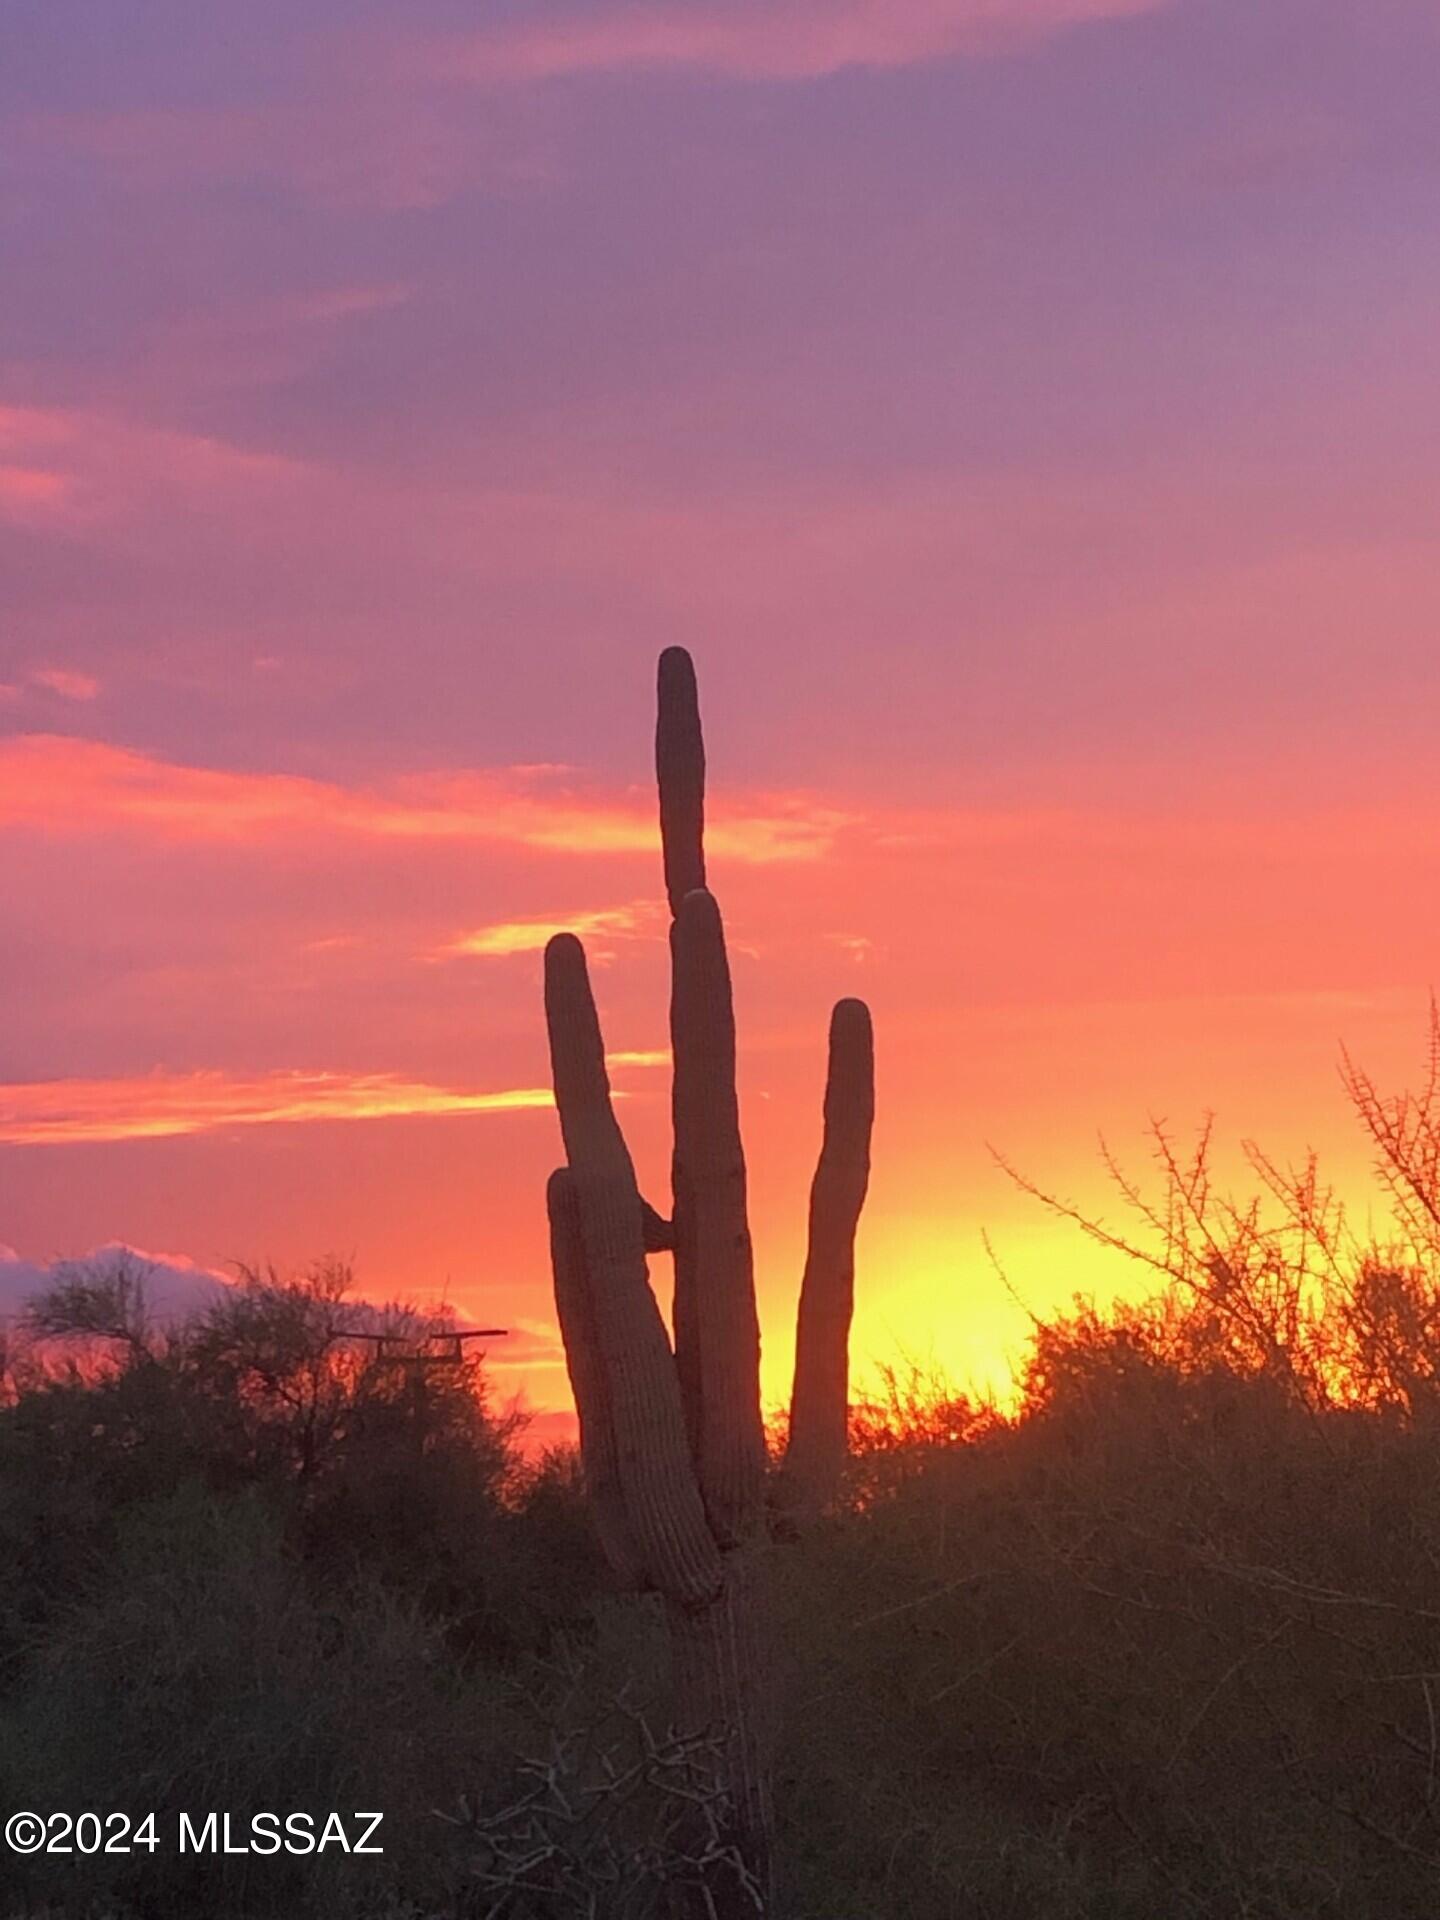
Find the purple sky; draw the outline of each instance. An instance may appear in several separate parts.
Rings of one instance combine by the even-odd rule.
[[[990,1189],[980,1135],[1032,1124],[1063,1186],[1106,1102],[1138,1122],[1171,1088],[1186,1108],[1249,1096],[1298,1131],[1333,1080],[1333,1037],[1418,1031],[1434,964],[1436,644],[1440,411],[1440,9],[1416,0],[649,0],[635,5],[5,0],[0,29],[0,862],[11,932],[0,948],[0,1073],[23,1133],[76,1080],[108,1111],[148,1075],[227,1074],[225,1101],[286,1107],[267,1075],[385,1075],[431,1089],[529,1089],[544,1075],[533,950],[448,964],[447,940],[548,915],[628,914],[616,980],[656,878],[634,851],[568,863],[526,825],[455,843],[433,824],[467,778],[470,808],[644,809],[654,654],[677,639],[697,654],[713,760],[740,822],[726,904],[772,977],[752,990],[757,1090],[771,1042],[798,1062],[773,1078],[777,1130],[805,1146],[825,1004],[864,954],[891,1025],[892,1140],[930,1143],[878,1187],[876,1246],[972,1247]],[[540,1324],[539,1218],[514,1212],[554,1158],[551,1116],[258,1120],[248,1107],[229,1134],[0,1148],[0,1239],[30,1261],[123,1237],[200,1259],[347,1248],[400,1282],[467,1269],[488,1235]],[[1260,994],[1319,1009],[1284,1042],[1304,1065],[1284,1099],[1257,1073],[1259,1014],[1227,1027],[1215,1009]],[[479,1129],[496,1159],[467,1215],[452,1198],[408,1257],[434,1179],[455,1183]],[[798,869],[744,844],[779,808],[819,838]],[[1190,1008],[1142,1040],[1122,1010],[1163,1001]],[[967,1019],[1028,1007],[1013,1047]],[[115,823],[136,780],[161,811]],[[637,1004],[621,1049],[657,1044]],[[418,794],[430,826],[385,824]],[[1081,1034],[1103,1006],[1110,1053]]]

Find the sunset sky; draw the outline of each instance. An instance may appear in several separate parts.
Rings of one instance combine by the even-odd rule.
[[[544,1179],[559,1155],[540,1000],[540,948],[563,925],[587,941],[627,1129],[650,1197],[668,1203],[667,957],[651,775],[655,655],[677,641],[696,656],[711,765],[711,878],[730,932],[769,1399],[784,1397],[831,1001],[860,992],[875,1009],[879,1103],[855,1359],[939,1361],[957,1379],[1002,1381],[1027,1323],[988,1265],[982,1231],[1034,1308],[1134,1280],[1014,1190],[988,1151],[1110,1218],[1096,1131],[1140,1169],[1152,1115],[1187,1137],[1213,1108],[1227,1167],[1250,1136],[1286,1160],[1313,1146],[1364,1211],[1367,1155],[1336,1076],[1342,1040],[1389,1087],[1415,1077],[1440,950],[1440,11],[1431,0],[365,0],[5,0],[0,27],[0,1301],[11,1306],[52,1261],[121,1240],[185,1268],[346,1255],[367,1292],[438,1296],[514,1334],[493,1356],[501,1389],[553,1412],[567,1404],[545,1260]]]

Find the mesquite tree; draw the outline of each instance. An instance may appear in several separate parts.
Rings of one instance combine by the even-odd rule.
[[[759,1334],[736,1087],[734,1006],[721,915],[705,884],[703,834],[705,762],[693,666],[683,648],[661,654],[656,751],[665,881],[672,915],[673,1217],[668,1222],[644,1201],[612,1107],[601,1032],[580,941],[561,933],[545,951],[545,1000],[555,1091],[567,1161],[551,1178],[547,1195],[557,1309],[579,1418],[586,1484],[603,1547],[622,1580],[663,1595],[671,1632],[678,1718],[683,1730],[719,1733],[731,1825],[705,1909],[724,1916],[768,1909],[770,1817],[764,1685],[754,1586],[754,1548],[764,1532],[766,1457],[759,1388]],[[812,1188],[788,1451],[780,1488],[792,1519],[819,1512],[834,1498],[844,1461],[855,1232],[866,1184],[873,1108],[873,1050],[869,1012],[858,1000],[841,1000],[832,1014],[823,1147]],[[673,1347],[649,1283],[646,1253],[674,1251]]]

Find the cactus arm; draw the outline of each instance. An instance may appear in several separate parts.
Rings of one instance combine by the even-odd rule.
[[[570,934],[554,936],[545,953],[545,999],[555,1093],[578,1211],[584,1267],[592,1309],[597,1367],[602,1368],[613,1420],[617,1469],[635,1547],[651,1583],[684,1605],[704,1605],[719,1592],[724,1574],[691,1467],[673,1357],[646,1270],[640,1199],[630,1158],[612,1109],[601,1034],[581,944]]]
[[[555,1299],[571,1386],[579,1418],[580,1444],[586,1489],[600,1543],[615,1573],[625,1586],[644,1586],[645,1568],[626,1515],[614,1421],[607,1377],[600,1358],[594,1311],[586,1276],[578,1196],[568,1167],[552,1172],[546,1193]]]
[[[661,653],[658,665],[655,749],[664,879],[672,918],[678,915],[686,894],[706,884],[703,846],[705,758],[694,663],[684,647],[669,647]],[[693,1235],[683,1246],[676,1237],[674,1219],[671,1228],[674,1269],[672,1313],[676,1363],[687,1427],[694,1450],[699,1445],[701,1391],[698,1364]]]
[[[808,1247],[799,1303],[795,1367],[782,1503],[796,1511],[814,1513],[831,1503],[838,1490],[846,1453],[848,1410],[848,1340],[853,1311],[855,1235],[868,1184],[874,1105],[874,1052],[871,1016],[863,1001],[847,998],[836,1004],[831,1019],[822,1147],[810,1195]]]
[[[759,1332],[746,1201],[746,1171],[739,1124],[733,999],[721,915],[711,894],[700,889],[685,896],[671,931],[673,966],[672,1010],[677,1358],[697,1472],[708,1518],[722,1548],[734,1545],[751,1535],[762,1514],[765,1455],[759,1395]]]
[[[659,659],[656,752],[665,883],[672,916],[678,915],[684,896],[706,884],[703,844],[705,761],[695,673],[691,657],[683,647],[665,648]]]

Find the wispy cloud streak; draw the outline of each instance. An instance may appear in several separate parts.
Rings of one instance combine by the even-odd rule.
[[[78,671],[53,667],[34,669],[28,677],[32,684],[67,700],[84,702],[94,700],[100,692],[100,682],[95,676]]]
[[[448,1088],[391,1074],[353,1075],[325,1072],[277,1072],[246,1078],[215,1071],[94,1080],[61,1080],[0,1085],[0,1143],[15,1145],[71,1145],[167,1138],[241,1126],[505,1112],[550,1107],[554,1099],[549,1089],[525,1088],[486,1091]]]
[[[654,909],[644,902],[629,906],[494,923],[459,936],[443,949],[444,954],[461,957],[504,957],[541,951],[554,934],[565,931],[598,944],[601,951],[607,938],[633,936],[655,917]]]
[[[413,776],[382,787],[350,787],[293,775],[234,771],[181,765],[98,741],[51,734],[22,734],[0,741],[0,830],[20,827],[55,835],[121,830],[170,841],[262,842],[294,835],[358,836],[386,840],[501,843],[557,853],[628,854],[654,851],[653,802],[617,800],[558,787],[549,771],[520,768]],[[717,808],[710,844],[726,857],[753,863],[812,859],[826,852],[847,815],[797,799],[775,801],[773,809]]]
[[[698,4],[611,5],[581,13],[546,8],[542,18],[509,22],[445,40],[425,62],[435,74],[495,85],[638,69],[681,68],[752,80],[806,80],[853,68],[901,68],[958,56],[982,56],[1005,52],[1080,23],[1152,12],[1163,0],[772,0]]]

